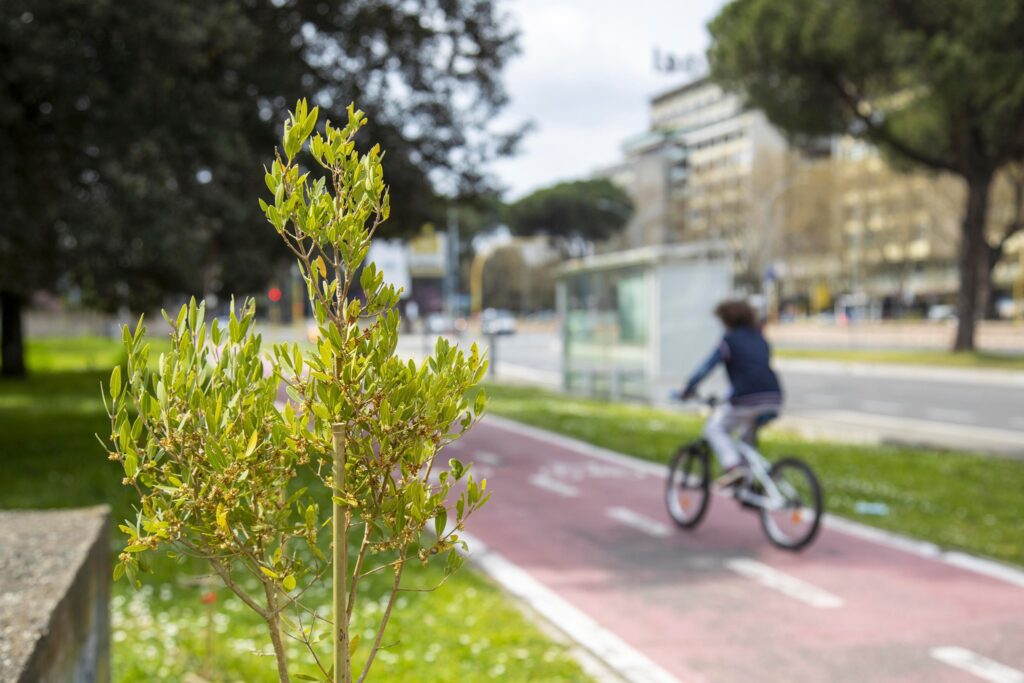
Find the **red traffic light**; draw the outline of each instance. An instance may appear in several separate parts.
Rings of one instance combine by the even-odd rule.
[[[275,303],[280,301],[282,297],[282,290],[276,287],[271,287],[268,292],[268,297],[270,301]]]

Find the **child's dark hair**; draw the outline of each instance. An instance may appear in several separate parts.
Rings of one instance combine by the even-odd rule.
[[[714,311],[714,313],[728,329],[734,329],[742,327],[752,327],[756,325],[757,321],[757,315],[753,307],[743,300],[727,300],[718,304]]]

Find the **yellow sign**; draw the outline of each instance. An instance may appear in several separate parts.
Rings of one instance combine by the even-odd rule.
[[[811,300],[811,309],[815,312],[819,312],[828,308],[831,302],[831,298],[830,291],[827,285],[819,284],[813,289]]]

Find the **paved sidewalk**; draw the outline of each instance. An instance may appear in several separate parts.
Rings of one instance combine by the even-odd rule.
[[[807,359],[791,358],[777,358],[772,361],[774,367],[782,372],[793,371],[814,372],[818,374],[842,377],[869,377],[887,381],[898,380],[913,380],[961,384],[1009,387],[1024,389],[1024,370],[1014,370],[991,368],[963,368],[934,365],[924,365]]]
[[[899,540],[840,520],[824,528],[816,543],[801,555],[772,548],[754,516],[723,497],[715,497],[703,525],[693,533],[676,529],[662,509],[663,468],[490,417],[453,448],[453,456],[475,463],[476,474],[488,477],[493,499],[468,525],[478,542],[471,554],[483,568],[632,681],[739,682],[757,681],[826,682],[898,681],[1019,683],[1024,680],[1024,573],[963,555],[943,555],[931,545]]]
[[[768,337],[774,344],[803,347],[859,349],[930,349],[945,350],[951,348],[957,324],[953,321],[863,321],[853,324],[841,325],[811,321],[769,324],[767,331]],[[990,352],[1020,352],[1024,347],[1024,325],[1011,321],[979,321],[976,331],[976,343],[979,350]]]

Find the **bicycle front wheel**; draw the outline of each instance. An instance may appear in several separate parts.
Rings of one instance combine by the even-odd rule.
[[[701,521],[707,510],[710,498],[710,470],[707,444],[701,440],[680,448],[670,465],[665,492],[666,504],[669,514],[678,526],[689,529],[696,527]]]
[[[820,486],[815,474],[807,464],[795,458],[785,458],[776,462],[772,467],[769,474],[783,500],[779,507],[765,507],[761,509],[761,524],[771,542],[784,549],[797,551],[809,545],[817,535],[823,511],[823,499]]]

